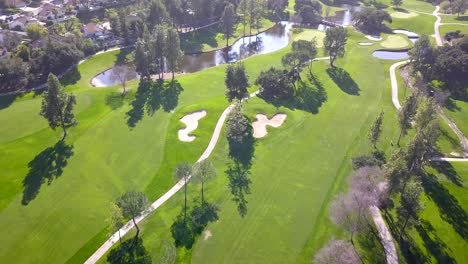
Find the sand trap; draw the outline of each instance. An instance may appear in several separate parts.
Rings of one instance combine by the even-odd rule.
[[[256,138],[261,138],[266,136],[268,132],[267,131],[266,126],[268,125],[276,128],[281,126],[285,120],[287,116],[286,114],[278,114],[274,115],[271,119],[268,119],[268,117],[262,114],[257,114],[256,117],[257,120],[253,122],[252,127],[253,125],[254,132],[253,136]]]
[[[359,42],[359,45],[364,46],[369,46],[374,44],[375,43],[367,42]]]
[[[370,40],[377,41],[381,41],[382,39],[382,37],[378,36],[365,35],[366,38]]]
[[[207,113],[206,112],[205,110],[201,110],[187,115],[180,119],[180,121],[186,125],[186,128],[180,129],[178,132],[178,136],[180,141],[186,142],[190,142],[194,141],[196,137],[188,134],[195,130],[198,126],[198,122],[201,118],[205,117]]]
[[[212,237],[212,234],[210,230],[207,230],[203,232],[203,239],[206,240],[207,240]]]

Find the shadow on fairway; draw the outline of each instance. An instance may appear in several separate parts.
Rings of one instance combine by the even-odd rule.
[[[245,217],[247,213],[247,205],[248,201],[246,199],[246,195],[250,193],[250,187],[251,181],[249,178],[250,171],[246,168],[245,168],[239,163],[235,162],[231,162],[228,166],[228,168],[225,172],[228,177],[229,181],[229,185],[228,186],[233,196],[232,200],[237,204],[237,208],[239,213],[241,217]]]
[[[73,145],[68,145],[63,141],[61,140],[52,147],[48,147],[34,158],[28,165],[29,169],[28,173],[23,181],[24,188],[23,193],[22,204],[26,205],[34,199],[40,191],[41,185],[46,182],[50,185],[54,178],[57,178],[62,175],[64,169],[67,165],[68,160],[73,154]]]
[[[460,176],[459,176],[451,163],[444,161],[440,161],[442,162],[435,162],[431,163],[431,166],[446,177],[448,179],[458,186],[463,186],[463,184],[460,179]]]
[[[348,72],[341,68],[336,67],[334,68],[328,68],[326,71],[329,76],[341,90],[348,94],[352,95],[356,95],[356,96],[360,94],[360,89],[358,85],[352,78]]]
[[[437,177],[431,174],[427,174],[422,176],[422,181],[425,192],[434,202],[438,206],[441,218],[450,224],[451,224],[455,231],[466,241],[468,241],[468,216],[464,209],[460,205],[457,199],[438,181]]]
[[[149,264],[153,262],[151,256],[143,244],[143,240],[139,237],[135,237],[127,240],[122,243],[122,244],[111,250],[107,258],[107,262],[113,264],[132,263]]]
[[[281,99],[277,100],[273,99],[268,99],[259,94],[259,97],[266,101],[268,103],[270,103],[277,107],[283,106],[289,109],[294,110],[299,109],[308,112],[312,114],[318,114],[320,108],[325,101],[327,101],[327,94],[322,84],[314,75],[308,74],[307,80],[298,80],[296,83],[295,95],[293,97],[286,99]]]
[[[131,103],[131,109],[127,113],[127,124],[130,128],[134,128],[138,122],[142,120],[146,108],[148,115],[152,115],[162,107],[165,112],[169,112],[173,110],[177,107],[180,93],[183,91],[183,88],[177,80],[165,82],[161,80],[154,81],[140,80],[138,88],[136,92],[134,100]]]
[[[455,259],[449,255],[448,251],[450,250],[444,242],[440,238],[435,231],[433,227],[429,222],[425,220],[421,220],[421,225],[415,226],[418,232],[423,241],[426,248],[436,259],[438,263],[445,263],[447,264],[456,263]]]
[[[119,53],[116,57],[115,64],[125,64],[129,62],[129,60],[128,55],[132,53],[134,49],[132,48],[123,48],[125,49],[120,49]]]
[[[78,67],[73,67],[64,77],[61,81],[61,84],[65,87],[69,85],[75,84],[81,79],[81,75],[77,68]]]
[[[116,92],[112,92],[108,94],[107,93],[105,100],[106,105],[107,105],[113,110],[115,110],[120,108],[123,106],[125,99],[125,95],[124,95],[121,93]]]
[[[7,108],[14,102],[19,95],[15,94],[16,95],[12,95],[0,96],[0,110]]]

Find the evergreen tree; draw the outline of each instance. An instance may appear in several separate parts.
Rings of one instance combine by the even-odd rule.
[[[76,125],[77,122],[73,113],[73,108],[76,103],[76,97],[72,94],[68,95],[63,88],[60,83],[58,79],[55,75],[51,73],[48,77],[47,86],[47,91],[43,94],[42,106],[41,110],[40,115],[47,119],[50,127],[55,130],[58,127],[62,127],[64,134],[62,140],[67,136],[67,132],[66,128]]]

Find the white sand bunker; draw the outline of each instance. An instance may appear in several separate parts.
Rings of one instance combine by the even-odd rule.
[[[366,38],[370,40],[377,41],[381,41],[382,39],[382,37],[378,36],[365,35]]]
[[[198,122],[201,118],[205,117],[207,113],[206,112],[205,110],[201,110],[187,115],[180,119],[180,121],[186,125],[186,128],[180,129],[178,132],[178,136],[180,141],[186,142],[190,142],[194,141],[196,137],[188,134],[195,130],[198,126]]]
[[[207,230],[203,232],[203,239],[206,240],[207,240],[212,237],[212,234],[210,230]]]
[[[268,117],[262,114],[257,114],[256,117],[257,120],[253,122],[252,127],[253,125],[254,132],[253,136],[256,138],[262,138],[266,136],[268,132],[267,131],[266,126],[268,125],[273,127],[276,128],[281,126],[285,120],[287,116],[286,114],[278,114],[274,115],[271,119],[268,119]]]
[[[369,46],[374,44],[375,43],[367,42],[359,42],[359,45],[364,46]]]

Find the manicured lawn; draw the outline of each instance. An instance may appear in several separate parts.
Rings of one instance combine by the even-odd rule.
[[[441,25],[439,29],[440,33],[442,38],[444,38],[445,34],[449,32],[454,32],[458,30],[463,34],[468,34],[468,23],[466,26],[456,25]]]
[[[451,98],[450,98],[445,111],[448,116],[455,121],[460,130],[464,133],[465,137],[468,135],[468,124],[467,120],[468,112],[468,102],[463,100],[458,100]]]
[[[393,22],[387,25],[391,28],[398,29],[405,29],[414,32],[418,34],[425,34],[430,35],[434,34],[434,23],[436,19],[433,15],[419,14],[419,16],[414,17],[407,19],[396,18],[392,18]]]
[[[468,25],[468,15],[460,15],[458,18],[457,15],[441,15],[442,21],[440,22],[445,23],[459,23]]]
[[[310,29],[295,29],[294,31],[293,38],[292,36],[293,41],[302,40],[307,40],[309,41],[315,38],[317,46],[318,47],[322,47],[323,45],[323,40],[325,37],[325,32],[323,31],[314,30]]]
[[[411,46],[412,45],[410,41],[409,41],[407,37],[400,34],[396,34],[398,35],[385,35],[383,40],[379,43],[383,48],[392,49],[399,49]]]

